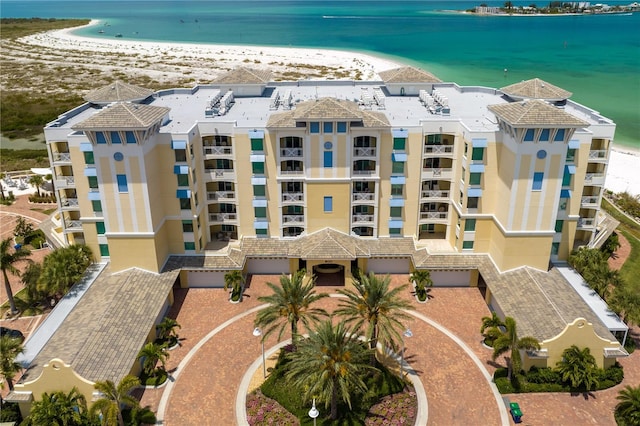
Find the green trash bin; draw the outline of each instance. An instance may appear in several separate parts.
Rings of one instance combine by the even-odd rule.
[[[522,413],[518,403],[512,402],[510,404],[510,412],[515,423],[520,423],[521,421]]]

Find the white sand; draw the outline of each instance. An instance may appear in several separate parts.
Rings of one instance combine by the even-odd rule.
[[[87,52],[93,52],[100,58],[100,53],[121,54],[129,57],[137,55],[143,57],[147,61],[155,59],[158,63],[166,63],[172,60],[189,64],[189,76],[199,81],[211,80],[219,74],[237,66],[245,66],[253,68],[267,68],[275,72],[283,72],[293,69],[299,71],[316,67],[324,67],[342,70],[352,78],[359,73],[362,80],[378,78],[378,72],[402,66],[400,63],[366,54],[335,50],[207,44],[195,44],[135,41],[124,38],[103,39],[78,36],[71,34],[72,28],[33,35],[21,39],[23,43],[77,54],[81,50],[85,56],[85,60],[90,61]],[[615,192],[627,191],[635,195],[640,195],[640,152],[615,147],[611,152],[605,187]],[[146,69],[147,73],[157,78],[171,77],[166,68],[159,68],[155,71]],[[100,28],[99,21],[94,20],[88,25]],[[103,68],[113,68],[105,64]]]

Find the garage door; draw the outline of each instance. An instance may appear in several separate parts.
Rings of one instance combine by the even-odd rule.
[[[279,275],[282,274],[290,274],[289,265],[289,260],[285,258],[286,259],[249,259],[247,263],[247,273],[252,274],[264,275],[275,274]]]
[[[470,284],[470,271],[431,271],[430,274],[432,280],[435,286],[439,286],[444,287],[448,286],[451,287],[468,287]]]
[[[187,276],[188,283],[188,287],[192,288],[201,287],[220,288],[224,287],[224,278],[225,272],[213,271],[188,271]]]
[[[400,259],[394,258],[372,258],[367,261],[368,272],[373,272],[377,274],[409,274],[409,259],[405,258]]]

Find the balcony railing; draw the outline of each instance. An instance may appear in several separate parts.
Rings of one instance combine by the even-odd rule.
[[[62,208],[76,208],[79,206],[78,199],[76,198],[62,198],[61,200],[61,204]]]
[[[422,198],[443,198],[448,199],[449,197],[450,191],[446,190],[426,190],[421,193]]]
[[[235,169],[205,169],[206,172],[208,172],[207,179],[209,181],[214,181],[218,180],[222,178],[232,180],[235,178]]]
[[[298,193],[288,192],[282,194],[282,202],[285,203],[297,203],[304,202],[304,193]]]
[[[354,157],[375,157],[376,155],[376,147],[354,147],[353,153]]]
[[[424,154],[453,154],[454,149],[454,145],[425,145],[424,148]]]
[[[373,170],[353,170],[353,175],[372,175],[376,173],[375,169],[371,169]]]
[[[296,157],[302,157],[303,155],[303,149],[301,148],[281,148],[280,153],[281,157],[285,157],[289,158]]]
[[[354,214],[352,217],[352,224],[368,224],[373,223],[374,219],[374,215],[370,214]]]
[[[292,170],[288,170],[288,169],[286,170],[281,170],[281,175],[300,175],[304,174],[304,170],[300,169]]]
[[[422,173],[422,179],[431,179],[435,178],[446,179],[453,179],[453,168],[423,168]]]
[[[352,199],[354,202],[365,201],[375,201],[375,194],[371,192],[358,192],[352,194]]]
[[[203,148],[205,156],[206,155],[233,155],[233,148],[230,146],[204,146]]]
[[[581,197],[581,206],[588,206],[590,205],[597,206],[599,197],[597,196],[585,196]]]
[[[589,153],[589,161],[596,162],[602,162],[607,160],[607,151],[605,150],[591,150]]]
[[[53,161],[56,162],[71,162],[71,157],[70,153],[53,153]]]
[[[65,222],[65,230],[71,232],[82,230],[82,221],[78,220],[73,220],[65,219],[64,224]]]
[[[56,179],[56,188],[59,189],[67,188],[71,187],[75,187],[75,180],[74,176],[58,176]]]
[[[604,173],[587,173],[585,176],[585,183],[588,185],[604,185],[605,175]]]
[[[297,214],[293,215],[284,215],[282,216],[283,222],[288,224],[297,223],[301,224],[304,223],[304,215],[302,214]]]
[[[236,198],[235,191],[214,191],[212,192],[207,192],[207,199],[210,200],[231,200]]]
[[[447,220],[448,218],[448,212],[421,212],[420,215],[420,219],[423,220]]]
[[[577,228],[580,229],[594,229],[594,228],[596,224],[596,219],[594,218],[580,218],[578,221]]]
[[[221,222],[236,221],[237,219],[237,213],[213,213],[209,214],[209,221],[212,222]]]

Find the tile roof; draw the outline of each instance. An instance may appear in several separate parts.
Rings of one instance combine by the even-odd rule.
[[[154,91],[152,90],[132,85],[119,81],[115,81],[115,82],[101,88],[96,89],[89,92],[84,96],[85,100],[91,103],[98,104],[106,104],[116,102],[131,101],[129,102],[141,101],[153,95]]]
[[[551,101],[558,101],[565,100],[571,97],[572,93],[537,78],[535,78],[506,86],[500,89],[504,93],[513,98],[518,100],[525,99],[539,99]]]
[[[108,265],[94,282],[33,361],[20,382],[33,380],[39,376],[44,365],[54,358],[58,358],[71,365],[79,375],[93,382],[100,380],[111,380],[116,383],[130,371],[139,351],[145,343],[150,332],[165,306],[165,302],[178,275],[178,270],[167,273],[157,274],[137,269],[132,269],[113,274]]]
[[[264,84],[272,80],[272,73],[267,70],[261,70],[242,67],[237,67],[222,75],[213,81],[214,84]]]
[[[386,83],[435,83],[442,81],[432,74],[426,71],[413,67],[402,67],[384,71],[378,73],[381,79]]]
[[[87,119],[73,126],[72,129],[77,130],[108,129],[146,129],[164,118],[171,108],[137,104],[127,103],[119,103],[106,107]]]
[[[296,127],[296,122],[312,120],[326,120],[326,119],[363,122],[364,127],[389,127],[390,124],[385,114],[378,112],[361,110],[356,102],[328,97],[324,97],[316,100],[302,102],[296,105],[295,109],[285,112],[272,114],[267,123],[267,127]]]
[[[530,100],[525,101],[494,105],[489,105],[488,109],[501,119],[514,126],[525,126],[529,125],[536,126],[557,126],[584,127],[590,124],[564,111],[541,100]]]

